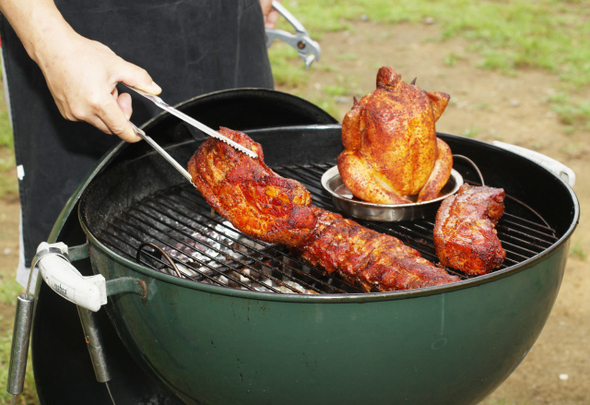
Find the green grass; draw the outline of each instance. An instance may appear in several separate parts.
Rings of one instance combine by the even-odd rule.
[[[402,22],[417,23],[429,18],[442,28],[441,41],[458,36],[469,40],[473,48],[484,57],[482,67],[507,71],[533,67],[546,69],[559,75],[565,80],[579,84],[590,84],[590,25],[586,22],[590,15],[590,9],[585,1],[531,0],[492,1],[457,0],[401,0],[394,2],[387,0],[350,0],[346,1],[318,0],[313,2],[285,0],[284,4],[299,18],[314,37],[328,31],[351,29],[350,22],[364,17],[372,21],[389,24]]]
[[[0,106],[0,147],[4,147],[7,148],[12,149],[14,144],[12,134],[12,130],[10,125],[8,113],[4,101]],[[4,100],[4,95],[1,91],[0,95]]]
[[[4,198],[16,196],[18,192],[18,186],[14,169],[15,165],[15,160],[12,148],[6,147],[0,147],[0,198]]]
[[[395,2],[388,0],[284,0],[284,4],[304,25],[312,37],[320,42],[324,32],[353,29],[353,21],[368,20],[384,24],[422,23],[428,19],[441,28],[440,37],[432,40],[442,41],[458,37],[468,40],[470,50],[482,56],[478,68],[500,71],[507,75],[515,76],[525,69],[542,69],[559,77],[563,84],[561,95],[548,100],[564,125],[564,133],[580,130],[590,131],[590,103],[584,96],[590,82],[590,8],[585,0],[512,0],[508,1],[450,0],[399,0]],[[297,93],[297,89],[306,85],[309,79],[296,52],[290,47],[277,41],[269,50],[276,84]],[[2,93],[0,104],[0,198],[17,195],[17,186],[14,169],[12,134]],[[335,97],[357,93],[354,81],[348,79],[323,89],[310,100],[330,112],[337,111]],[[451,66],[464,57],[450,51],[444,63]],[[355,60],[357,55],[351,53],[341,55],[342,60]],[[292,31],[288,23],[281,18],[279,28]],[[311,68],[331,70],[331,67],[317,63]]]
[[[476,138],[477,136],[480,132],[480,130],[476,128],[469,128],[464,131],[463,136],[470,138]]]
[[[303,68],[303,62],[299,57],[296,51],[291,47],[280,41],[274,41],[274,42],[269,53],[269,57],[273,70],[273,75],[276,86],[283,86],[294,89],[304,85],[308,82],[309,76]]]
[[[581,241],[577,241],[572,248],[571,246],[569,250],[569,255],[577,258],[581,260],[585,260],[587,256],[587,255],[584,249]]]
[[[6,391],[9,369],[8,370],[12,341],[12,335],[8,335],[6,336],[0,336],[0,380],[2,383],[2,390],[0,390],[0,404],[10,404],[13,396]],[[25,377],[25,381],[23,389],[23,393],[18,396],[16,404],[38,404],[37,396],[32,369],[30,354],[27,363],[27,372]]]
[[[525,404],[521,404],[509,401],[505,399],[501,399],[503,400],[486,400],[479,405],[527,405]]]
[[[0,198],[12,197],[17,195],[18,191],[18,187],[16,177],[14,173],[15,162],[14,153],[14,146],[12,132],[11,128],[3,90],[0,90]]]
[[[14,304],[17,295],[21,293],[23,289],[15,280],[9,277],[3,277],[0,272],[0,304]],[[12,273],[11,271],[6,273]]]
[[[304,25],[312,37],[320,42],[323,34],[330,31],[353,30],[353,21],[368,20],[384,24],[421,23],[428,20],[438,25],[441,29],[440,37],[433,39],[441,42],[458,37],[468,40],[470,51],[477,53],[482,58],[476,65],[482,69],[499,71],[510,76],[517,76],[520,72],[530,69],[541,69],[559,77],[563,85],[562,91],[570,96],[565,104],[552,104],[563,122],[572,121],[572,130],[590,130],[590,112],[584,94],[590,83],[590,6],[584,0],[536,0],[485,1],[463,0],[401,0],[394,2],[387,0],[318,0],[314,1],[284,0],[284,4]],[[452,66],[462,57],[451,51],[443,63]],[[283,76],[282,67],[275,57],[273,69],[279,76]],[[326,89],[325,102],[329,102],[331,89]],[[340,57],[354,60],[355,54],[347,54]],[[284,23],[280,28],[287,29]]]
[[[547,98],[552,105],[553,110],[557,113],[562,124],[569,126],[586,125],[586,129],[590,130],[590,124],[587,119],[590,114],[590,100],[574,100],[569,94],[561,93]]]

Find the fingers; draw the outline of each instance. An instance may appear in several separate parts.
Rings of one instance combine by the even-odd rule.
[[[136,142],[142,139],[134,131],[129,121],[132,113],[131,95],[124,93],[116,97],[112,97],[109,101],[105,103],[99,117],[102,122],[108,129],[108,133],[112,133],[127,142]]]
[[[132,113],[131,98],[129,94],[119,94],[116,87],[119,82],[155,95],[160,93],[161,89],[145,70],[122,59],[104,44],[81,36],[72,30],[67,30],[64,39],[57,41],[51,41],[36,54],[37,62],[42,70],[51,93],[61,114],[68,120],[87,122],[108,134],[114,134],[127,141],[134,142],[140,139],[133,130],[129,120]]]
[[[260,4],[264,18],[266,19],[266,17],[270,12],[272,9],[272,0],[260,0]]]
[[[92,125],[101,131],[107,134],[113,134],[128,142],[136,142],[142,139],[135,133],[129,121],[132,113],[131,95],[124,93],[119,96],[116,88],[103,99],[88,103],[84,109],[79,108],[61,111],[64,118],[73,121],[84,121]]]
[[[115,98],[117,101],[117,103],[123,112],[126,118],[129,120],[131,116],[133,111],[132,106],[132,101],[131,96],[127,93],[123,93],[117,96],[115,94]]]
[[[121,82],[128,86],[135,88],[150,94],[156,95],[160,94],[162,90],[153,80],[147,71],[135,65],[125,62],[127,65],[125,70],[120,72],[117,82]]]
[[[260,3],[262,10],[264,18],[264,22],[265,28],[273,29],[275,28],[280,16],[279,12],[274,9],[272,4],[272,0],[260,0]],[[281,0],[277,1],[281,4]]]
[[[131,96],[127,93],[122,93],[117,98],[117,102],[118,106],[121,110],[126,118],[125,127],[124,131],[121,133],[114,133],[122,139],[128,142],[136,142],[142,139],[140,136],[136,134],[132,127],[129,123],[132,113],[132,101]]]
[[[107,133],[113,134],[127,142],[136,142],[142,139],[135,132],[129,122],[133,111],[132,106],[132,97],[127,93],[119,94],[115,84],[120,82],[148,93],[156,95],[161,92],[161,88],[154,82],[149,74],[144,69],[120,59],[120,64],[116,65],[112,80],[111,78],[108,84],[113,86],[110,97],[101,103],[96,112],[99,124],[92,124]]]
[[[273,29],[275,28],[280,16],[279,12],[273,9],[266,17],[265,22],[265,28]]]
[[[142,139],[135,133],[129,121],[132,114],[132,107],[131,96],[127,93],[119,94],[115,87],[110,95],[105,99],[95,104],[93,113],[83,117],[78,118],[89,123],[107,134],[113,134],[127,142],[136,142]]]
[[[116,101],[115,105],[109,103],[106,105],[101,118],[104,124],[109,128],[110,132],[116,135],[127,142],[136,142],[142,139],[136,134],[129,122],[132,112],[132,101],[131,96],[127,93],[118,94],[116,87],[115,87],[112,94],[112,99]],[[138,89],[150,94],[156,95],[160,94],[162,89],[156,84],[148,73],[143,69],[125,61],[123,66],[118,72],[115,82],[121,82],[130,87]],[[121,117],[120,113],[122,113],[124,120]]]

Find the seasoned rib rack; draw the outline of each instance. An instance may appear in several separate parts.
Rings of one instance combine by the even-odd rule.
[[[195,188],[188,184],[182,184],[162,191],[147,197],[115,216],[100,233],[99,239],[114,251],[131,260],[137,260],[152,269],[198,282],[233,288],[272,293],[325,294],[362,293],[360,286],[353,285],[335,274],[328,276],[320,269],[312,268],[281,247],[264,243],[245,236],[233,228],[225,219],[214,213]],[[508,255],[501,269],[517,264],[540,253],[557,241],[554,230],[550,229],[542,218],[526,205],[507,196],[505,213],[497,227],[499,237]],[[383,233],[389,233],[417,250],[428,260],[437,263],[432,237],[434,222],[430,220],[389,223],[355,220],[362,225]],[[295,179],[303,184],[312,195],[314,204],[322,208],[335,211],[331,198],[321,186],[320,179],[323,173],[333,166],[335,162],[328,162],[324,164],[287,166],[272,168],[281,176]],[[449,269],[450,273],[466,278],[465,274]]]

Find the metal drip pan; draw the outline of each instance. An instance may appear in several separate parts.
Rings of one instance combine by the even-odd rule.
[[[404,204],[382,204],[366,202],[354,197],[344,184],[340,176],[337,165],[324,172],[321,180],[322,186],[331,194],[333,202],[338,210],[344,213],[360,219],[385,222],[409,221],[422,219],[434,216],[439,206],[443,199],[457,192],[459,188],[463,183],[463,178],[460,173],[453,169],[448,182],[441,191],[441,195],[435,199],[427,201]]]

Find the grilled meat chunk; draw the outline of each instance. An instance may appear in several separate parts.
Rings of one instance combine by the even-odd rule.
[[[414,201],[426,201],[437,197],[449,178],[453,164],[452,154],[448,145],[436,136],[435,123],[444,111],[450,98],[448,94],[437,92],[425,92],[413,84],[408,84],[401,80],[401,76],[388,66],[384,66],[377,73],[377,89],[355,102],[352,108],[345,116],[342,127],[342,141],[345,149],[338,158],[338,168],[344,184],[357,197],[368,202],[387,204],[405,204]]]
[[[434,244],[436,252],[441,264],[464,272],[471,275],[479,275],[488,273],[502,264],[506,256],[506,252],[502,247],[495,226],[504,213],[504,203],[505,193],[503,189],[484,186],[480,187],[463,184],[457,194],[444,199],[437,213],[434,228]]]
[[[413,289],[459,281],[458,277],[450,275],[427,260],[420,256],[419,252],[403,243],[395,237],[366,228],[351,220],[326,210],[315,208],[319,223],[307,242],[297,248],[301,253],[301,257],[312,265],[320,265],[329,273],[336,271],[343,277],[351,282],[357,281],[367,292],[374,286],[381,291]]]
[[[427,287],[459,281],[458,277],[452,276],[422,257],[417,251],[405,245],[395,237],[375,232],[339,215],[312,205],[309,193],[302,184],[294,180],[284,178],[275,173],[265,164],[262,148],[245,134],[222,127],[219,131],[227,137],[257,152],[260,159],[252,159],[223,142],[210,138],[201,145],[190,160],[188,166],[193,182],[207,201],[218,213],[226,218],[239,230],[260,240],[287,246],[312,265],[321,265],[329,274],[335,271],[352,282],[358,282],[368,291],[375,287],[381,291]]]
[[[266,242],[294,246],[301,244],[309,235],[316,225],[316,218],[311,205],[311,196],[304,186],[295,180],[283,178],[272,171],[264,162],[264,156],[261,146],[250,139],[246,134],[221,127],[220,133],[256,152],[260,159],[252,159],[222,142],[204,142],[188,163],[188,170],[192,177],[195,185],[210,205],[221,215],[229,220],[238,229],[248,235]]]

